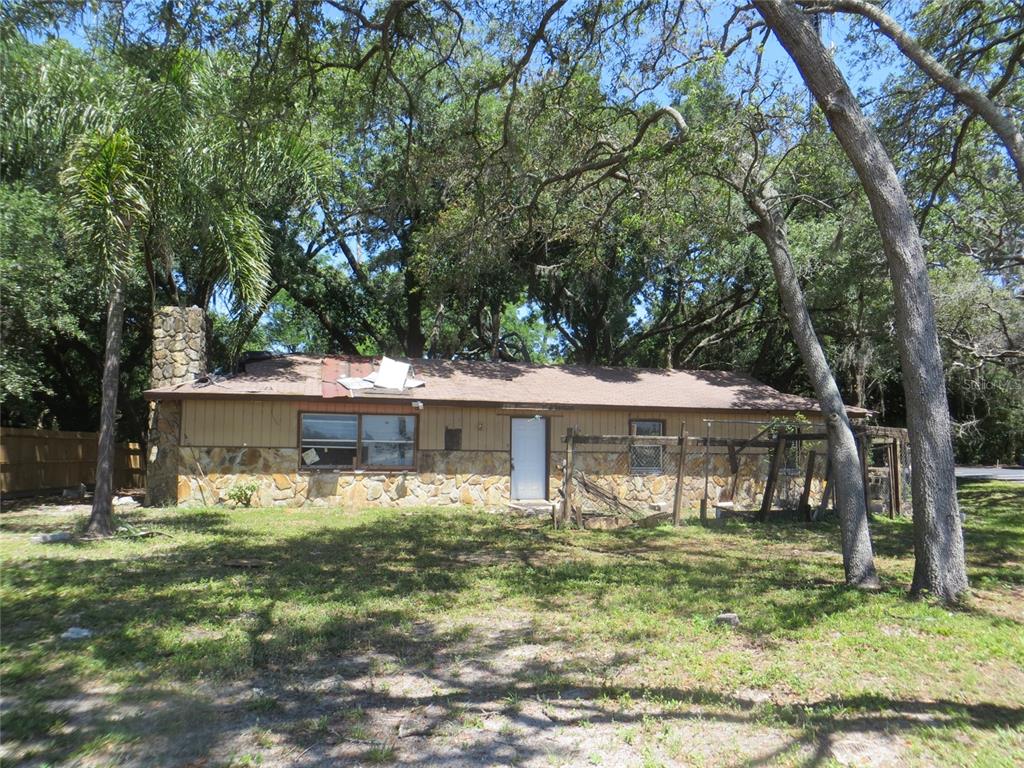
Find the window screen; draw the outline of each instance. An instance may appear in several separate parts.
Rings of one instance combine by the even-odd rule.
[[[414,416],[389,415],[363,415],[362,419],[361,432],[361,462],[362,466],[401,467],[412,466],[415,440],[415,420]]]
[[[461,450],[462,440],[462,432],[461,428],[446,428],[444,435],[444,449],[447,451],[452,451]]]
[[[632,474],[658,474],[662,472],[664,447],[659,445],[630,445],[630,470]],[[639,436],[663,436],[664,426],[660,420],[636,420],[631,422],[631,434]]]
[[[301,466],[332,467],[354,467],[357,452],[357,416],[336,414],[303,414],[301,418]]]

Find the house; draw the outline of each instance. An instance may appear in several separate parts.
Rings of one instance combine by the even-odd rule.
[[[151,503],[210,504],[220,501],[237,482],[257,481],[259,504],[288,506],[437,505],[460,503],[500,507],[515,501],[556,499],[565,451],[562,439],[569,427],[584,435],[689,435],[749,439],[769,420],[804,414],[815,420],[816,402],[782,392],[735,373],[417,359],[397,368],[401,380],[385,381],[380,359],[289,355],[254,361],[234,376],[189,378],[185,370],[193,354],[177,366],[175,356],[198,345],[180,336],[189,321],[178,319],[157,341],[171,340],[179,351],[154,350],[154,367],[183,380],[146,391],[157,408],[150,444],[148,489]],[[580,447],[574,466],[609,483],[623,499],[649,503],[671,500],[675,484],[674,445],[633,450],[599,444]],[[686,502],[692,505],[703,491],[705,460],[715,489],[724,487],[730,471],[725,450],[707,456],[693,451],[686,472]]]

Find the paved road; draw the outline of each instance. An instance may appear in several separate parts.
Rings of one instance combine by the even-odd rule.
[[[956,477],[961,480],[992,480],[1024,482],[1024,468],[1014,467],[1005,467],[1001,468],[991,467],[956,467]]]

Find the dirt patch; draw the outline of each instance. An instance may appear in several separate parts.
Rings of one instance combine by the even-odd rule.
[[[552,766],[589,764],[615,766],[716,762],[721,758],[756,760],[775,753],[812,754],[813,746],[802,741],[800,731],[761,725],[749,710],[759,699],[754,694],[737,698],[736,706],[668,706],[642,699],[623,703],[599,689],[570,684],[575,670],[600,668],[616,662],[609,653],[580,652],[563,643],[535,643],[530,619],[514,615],[482,617],[468,625],[413,627],[414,639],[458,637],[427,658],[411,661],[396,655],[374,652],[342,656],[333,661],[239,683],[153,688],[96,688],[59,703],[67,719],[64,727],[83,733],[119,732],[120,737],[96,744],[82,765],[183,766],[202,768],[258,761],[261,766],[354,766],[374,763],[462,768],[484,765]],[[27,754],[5,756],[33,765],[30,749]],[[206,636],[199,627],[189,633]]]
[[[983,611],[995,616],[1012,620],[1024,624],[1024,585],[1007,585],[997,590],[975,590],[972,597],[973,607],[977,610]]]
[[[828,737],[828,753],[839,765],[857,768],[896,768],[903,764],[901,757],[903,750],[899,739],[890,735],[882,733],[854,731],[840,734],[834,734]]]

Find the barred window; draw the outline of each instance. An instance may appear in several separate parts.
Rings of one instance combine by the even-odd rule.
[[[663,472],[664,447],[660,445],[631,445],[629,451],[631,474],[641,475],[648,474],[659,474]],[[637,436],[664,436],[664,422],[660,420],[631,420],[630,425],[630,434]]]

